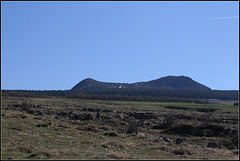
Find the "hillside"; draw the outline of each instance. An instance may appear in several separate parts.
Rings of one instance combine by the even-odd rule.
[[[233,100],[239,100],[239,90],[213,90],[195,81],[188,77],[181,76],[179,77],[169,76],[146,82],[139,82],[130,84],[124,83],[109,83],[97,81],[89,78],[84,80],[80,82],[76,85],[70,90],[46,90],[42,91],[32,90],[2,90],[2,95],[9,97],[59,97],[72,98],[92,100],[111,100],[138,101],[161,102],[189,102],[206,103],[206,99]]]
[[[207,90],[211,90],[210,88],[203,85],[195,81],[188,77],[184,76],[166,76],[168,77],[163,77],[158,79],[145,82],[127,83],[112,83],[96,81],[96,80],[89,78],[85,79],[81,81],[70,90],[92,89],[121,89],[119,88],[126,89],[147,89],[145,88],[154,89],[192,89]]]

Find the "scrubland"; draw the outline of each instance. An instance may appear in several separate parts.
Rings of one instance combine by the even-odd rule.
[[[226,160],[239,159],[238,146],[238,106],[186,103],[140,102],[89,100],[70,99],[51,97],[47,98],[7,97],[2,97],[1,123],[2,127],[1,138],[2,142],[1,147],[2,154],[1,159],[217,159]]]

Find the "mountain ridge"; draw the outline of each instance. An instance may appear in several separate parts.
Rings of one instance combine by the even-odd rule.
[[[94,89],[114,89],[112,88],[118,89],[116,88],[122,89],[120,88],[127,89],[145,88],[166,89],[192,89],[207,90],[211,90],[210,88],[206,86],[195,81],[189,77],[185,76],[165,76],[167,77],[163,77],[153,80],[152,80],[145,82],[125,83],[102,82],[91,78],[87,78],[81,81],[70,90]]]

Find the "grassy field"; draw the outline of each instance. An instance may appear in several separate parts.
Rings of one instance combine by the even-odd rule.
[[[210,105],[182,103],[136,102],[112,101],[93,101],[72,99],[56,98],[2,98],[2,107],[1,118],[2,132],[1,159],[204,159],[222,159],[226,160],[239,158],[238,154],[236,154],[237,148],[229,149],[226,143],[232,144],[231,139],[237,136],[232,134],[207,137],[189,135],[185,135],[187,141],[181,144],[176,144],[175,140],[183,135],[163,133],[164,129],[154,129],[153,127],[161,123],[164,118],[163,114],[167,114],[172,113],[200,117],[208,114],[193,109],[200,108],[215,108],[219,109],[211,113],[211,117],[217,118],[221,117],[230,119],[238,117],[238,107],[219,105]],[[195,125],[195,123],[202,125],[201,121],[181,119],[175,118],[174,126],[181,124],[190,124]],[[131,126],[132,122],[144,121],[146,123],[142,126],[138,125],[137,133],[128,133],[127,131]],[[140,113],[146,115],[150,114],[158,117],[154,118],[139,119],[129,115]],[[238,124],[220,123],[213,122],[210,124],[216,124],[224,127],[238,130]],[[207,142],[220,142],[224,143],[221,149],[207,147]],[[78,114],[84,116],[89,114],[94,117],[91,119],[73,119]],[[190,108],[186,110],[165,108],[169,106],[178,107],[187,107]],[[102,109],[100,113],[101,117],[97,118],[97,112],[90,111],[92,109]],[[173,140],[169,142],[159,139],[160,136]],[[68,111],[67,116],[59,114],[66,112],[64,111]],[[107,108],[111,112],[104,112]],[[24,103],[28,105],[23,109]],[[41,110],[42,114],[37,113]],[[86,107],[89,111],[84,110]]]
[[[109,101],[118,104],[125,105],[123,104],[133,105],[137,105],[154,106],[158,106],[162,107],[167,106],[186,107],[189,107],[189,109],[200,108],[215,108],[217,109],[216,113],[222,113],[226,112],[233,113],[238,113],[238,106],[228,105],[210,104],[203,104],[191,103],[173,102],[143,102],[125,101]]]

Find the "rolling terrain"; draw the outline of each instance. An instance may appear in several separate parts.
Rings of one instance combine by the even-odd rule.
[[[197,82],[188,77],[184,76],[168,76],[146,82],[129,83],[110,83],[97,81],[93,79],[88,78],[81,81],[72,88],[68,90],[43,90],[45,91],[37,90],[2,90],[2,94],[5,96],[15,96],[19,97],[23,96],[36,97],[61,97],[70,98],[87,99],[114,100],[137,101],[149,101],[160,102],[164,101],[185,102],[206,103],[208,99],[229,100],[235,101],[238,100],[238,90],[212,90],[208,87]]]
[[[84,100],[59,97],[4,97],[2,99],[1,123],[2,123],[1,159],[89,159],[194,159],[212,159],[239,160],[238,149],[238,106],[206,104],[186,103],[144,102],[122,101]]]
[[[70,90],[43,91],[25,90],[2,90],[2,112],[1,110],[2,138],[1,159],[97,159],[210,159],[239,160],[239,154],[238,128],[239,120],[238,91],[217,91],[200,84],[187,77],[178,77],[170,76],[146,82],[141,82],[129,84],[123,83],[109,83],[101,82],[91,79],[85,79],[79,83]]]
[[[122,89],[120,88],[127,89],[174,89],[190,89],[207,90],[211,90],[211,89],[195,81],[188,77],[184,76],[166,76],[168,77],[164,77],[154,80],[153,80],[146,82],[126,83],[110,83],[97,81],[93,79],[89,78],[85,79],[81,81],[70,90],[90,89],[112,89],[117,88]]]

